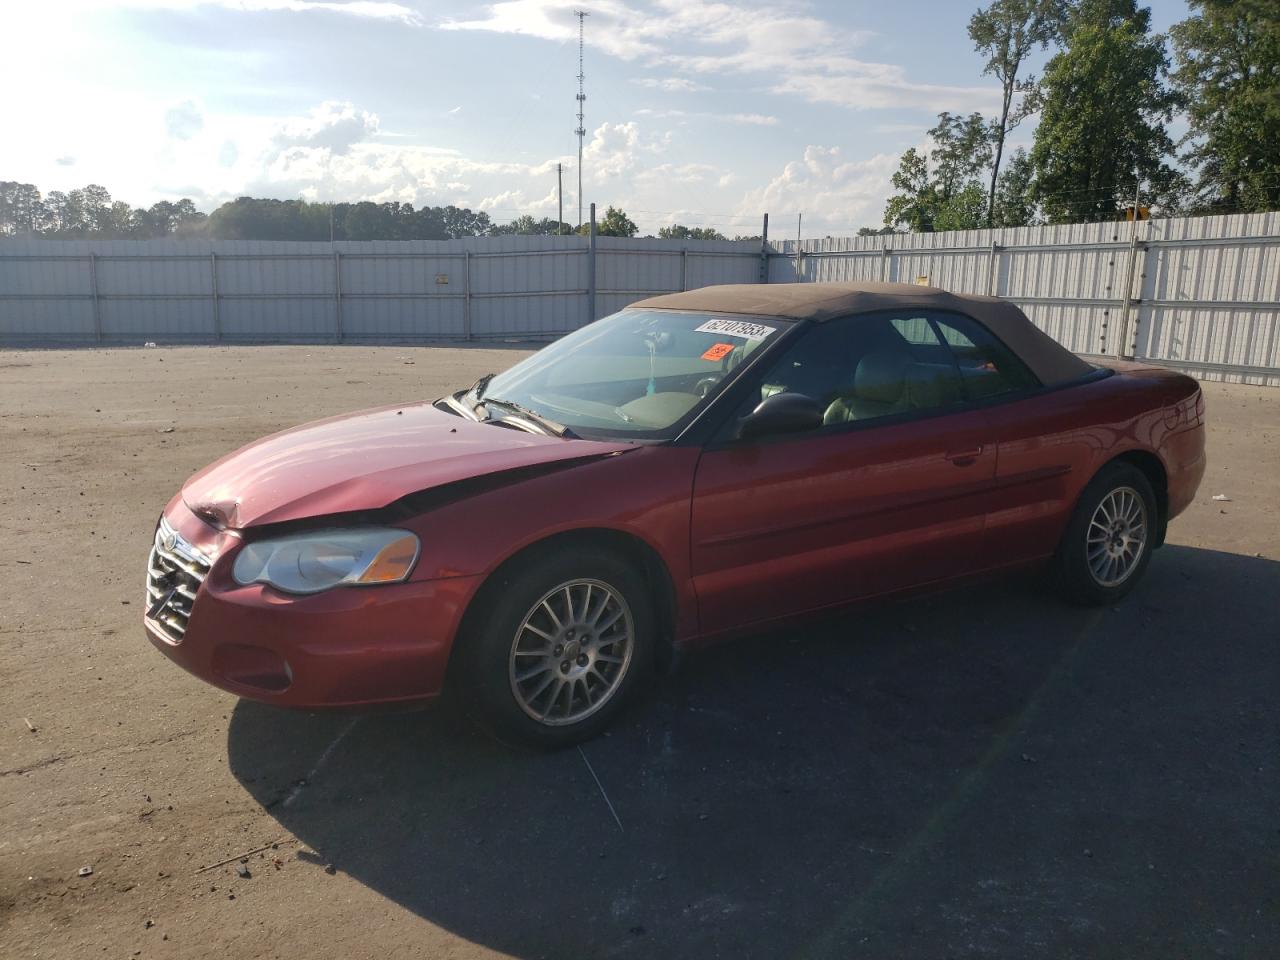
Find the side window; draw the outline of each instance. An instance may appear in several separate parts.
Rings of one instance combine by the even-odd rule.
[[[1032,389],[1040,385],[1029,369],[1007,348],[975,321],[968,318],[950,314],[933,316],[934,320],[959,368],[967,396],[971,399],[980,399]]]
[[[824,423],[830,426],[925,410],[941,409],[964,400],[963,389],[945,344],[940,340],[926,318],[877,315],[862,315],[815,325],[763,375],[758,395],[753,395],[740,413],[744,415],[765,397],[780,392],[798,392],[814,399],[824,409]]]

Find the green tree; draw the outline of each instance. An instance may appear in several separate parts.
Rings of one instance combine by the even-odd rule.
[[[549,218],[535,218],[530,215],[522,215],[505,224],[495,224],[490,231],[491,235],[536,235],[540,236],[561,234],[568,235],[574,233],[574,229],[567,223]]]
[[[34,185],[9,181],[0,181],[0,235],[34,235],[43,228],[46,214],[40,192]]]
[[[886,235],[890,235],[894,233],[894,229],[890,226],[885,226],[878,228],[865,226],[858,229],[857,236],[862,237],[866,237]]]
[[[671,239],[716,240],[725,240],[725,236],[713,228],[692,228],[679,224],[675,224],[658,229],[658,238]]]
[[[936,191],[930,179],[927,158],[914,148],[909,148],[902,157],[899,168],[891,177],[891,186],[896,191],[887,202],[884,217],[885,225],[892,228],[904,227],[913,232],[931,232],[937,205]]]
[[[1036,211],[1034,192],[1033,170],[1029,155],[1020,147],[1010,158],[997,184],[996,201],[991,222],[993,227],[1015,227],[1032,225],[1035,221]]]
[[[624,237],[634,237],[638,231],[638,227],[621,209],[610,206],[606,209],[603,217],[597,222],[597,235],[601,236]],[[584,224],[579,233],[589,233],[589,224]]]
[[[1185,103],[1189,129],[1181,144],[1189,147],[1184,157],[1195,168],[1197,201],[1207,209],[1256,211],[1280,209],[1280,5],[1274,0],[1190,0],[1194,15],[1171,28],[1176,64],[1173,80]]]
[[[987,194],[982,184],[976,180],[971,180],[938,205],[934,220],[934,230],[941,231],[979,229],[986,223]]]
[[[940,201],[944,203],[963,190],[990,165],[992,154],[991,134],[987,124],[981,114],[975,112],[965,119],[945,111],[938,116],[939,123],[928,131],[934,145],[930,155],[933,166],[933,180]]]
[[[998,183],[1007,135],[1024,119],[1036,110],[1038,85],[1035,76],[1019,77],[1025,62],[1036,48],[1045,49],[1059,37],[1067,14],[1067,0],[994,0],[989,6],[976,12],[970,19],[968,33],[978,52],[987,58],[983,71],[1000,81],[1002,93],[1000,117],[990,123],[991,139],[994,152],[989,181],[986,222],[995,226],[995,211]]]
[[[1042,83],[1043,107],[1031,154],[1039,199],[1050,223],[1090,221],[1114,218],[1139,177],[1148,181],[1148,195],[1164,206],[1174,206],[1185,182],[1166,161],[1174,149],[1164,125],[1171,120],[1178,99],[1164,84],[1169,69],[1162,38],[1150,34],[1150,9],[1137,7],[1135,0],[1079,0],[1064,28],[1066,48],[1048,62]]]

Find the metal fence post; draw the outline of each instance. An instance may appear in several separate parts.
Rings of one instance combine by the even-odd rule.
[[[102,338],[102,329],[99,294],[96,267],[96,255],[90,252],[89,259],[95,341],[101,342]]]
[[[889,282],[891,275],[891,267],[892,249],[886,244],[883,248],[882,252],[883,256],[882,267],[882,282]]]
[[[463,334],[465,340],[472,340],[471,293],[471,254],[470,250],[464,250],[463,260],[464,274],[463,323]]]
[[[588,248],[588,316],[587,323],[595,322],[596,317],[596,300],[597,266],[596,261],[597,245],[596,205],[592,202],[589,209],[590,217]]]
[[[1117,355],[1124,359],[1133,359],[1133,352],[1130,346],[1129,335],[1130,325],[1129,321],[1131,308],[1137,300],[1133,295],[1133,289],[1139,244],[1136,226],[1129,247],[1124,294],[1121,308],[1120,329],[1117,345]]]
[[[760,269],[759,282],[766,284],[770,281],[769,273],[768,250],[768,229],[769,215],[765,212],[763,219],[760,254]]]
[[[998,252],[1000,248],[996,242],[993,240],[991,241],[987,275],[986,295],[991,296],[996,294],[997,282]]]
[[[212,316],[215,340],[221,341],[222,337],[218,289],[217,262],[216,252],[210,253],[211,280]]]
[[[687,247],[681,249],[680,272],[680,284],[679,288],[681,292],[687,291],[687,260],[688,250]]]
[[[334,286],[336,337],[337,342],[343,342],[344,336],[341,273],[341,256],[339,251],[335,250],[333,255],[335,276]]]

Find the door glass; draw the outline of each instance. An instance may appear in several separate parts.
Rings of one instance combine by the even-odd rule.
[[[924,316],[861,315],[813,326],[763,375],[758,393],[751,396],[741,412],[743,416],[766,397],[779,392],[794,392],[810,396],[824,409],[824,425],[831,426],[914,412],[945,408],[964,399],[961,384],[949,351]]]
[[[968,399],[981,399],[1035,388],[1040,386],[1033,373],[1007,348],[977,323],[967,318],[954,315],[934,315],[934,320],[958,366]]]

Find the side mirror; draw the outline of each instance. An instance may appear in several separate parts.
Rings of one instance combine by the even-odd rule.
[[[800,393],[783,392],[774,394],[766,398],[746,417],[740,421],[737,432],[737,439],[750,439],[767,436],[802,432],[822,427],[824,414],[822,409],[813,398]]]

